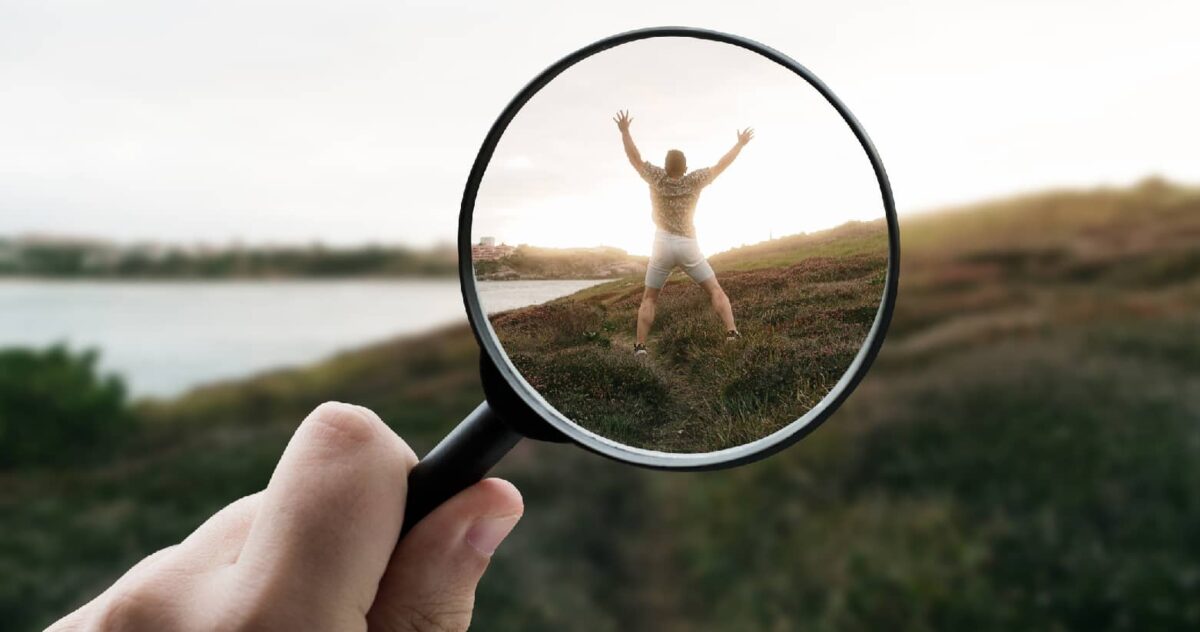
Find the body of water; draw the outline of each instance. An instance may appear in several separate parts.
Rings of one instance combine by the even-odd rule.
[[[416,333],[449,324],[467,322],[457,279],[432,280],[151,282],[0,280],[0,347],[24,346],[41,347],[62,341],[74,348],[99,349],[103,369],[122,374],[135,396],[172,396],[203,383],[246,376],[272,368],[310,364],[340,351],[401,335]],[[510,281],[479,283],[483,304],[490,312],[541,303],[595,284],[600,281]]]

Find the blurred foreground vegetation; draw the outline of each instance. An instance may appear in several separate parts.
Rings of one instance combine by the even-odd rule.
[[[125,386],[118,377],[99,375],[96,369],[97,353],[93,351],[75,353],[62,346],[54,346],[44,350],[0,349],[0,471],[21,467],[64,465],[81,461],[94,462],[105,460],[107,450],[120,438],[133,429],[133,413],[127,408]]]
[[[847,404],[823,427],[797,446],[762,462],[729,471],[675,474],[630,469],[568,446],[523,442],[498,469],[526,495],[527,516],[497,555],[479,593],[475,627],[486,630],[1025,630],[1171,630],[1200,628],[1200,258],[1200,191],[1149,181],[1137,187],[1030,195],[904,221],[901,290],[895,324],[876,366]],[[465,327],[347,353],[318,366],[202,389],[173,402],[137,405],[138,426],[101,463],[23,467],[0,472],[0,621],[4,630],[36,629],[97,593],[138,558],[180,539],[220,505],[263,487],[290,433],[308,410],[327,398],[373,407],[422,453],[477,403],[476,349]],[[0,410],[4,425],[44,421],[12,408]]]

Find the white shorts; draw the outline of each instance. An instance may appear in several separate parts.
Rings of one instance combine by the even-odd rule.
[[[660,229],[656,231],[654,243],[645,278],[645,286],[652,288],[661,289],[671,272],[677,265],[697,283],[701,283],[713,277],[715,273],[701,252],[696,239],[667,232]]]

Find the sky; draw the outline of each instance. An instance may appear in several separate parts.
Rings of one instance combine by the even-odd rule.
[[[688,156],[688,170],[712,166],[735,145],[738,130],[753,125],[755,136],[726,171],[702,191],[694,220],[701,247],[711,253],[776,237],[827,228],[853,220],[875,220],[885,216],[879,186],[866,153],[835,109],[801,77],[767,58],[733,45],[690,38],[671,37],[636,41],[606,50],[568,69],[537,93],[508,126],[485,173],[474,208],[473,233],[509,243],[556,247],[616,246],[637,254],[648,255],[654,236],[648,187],[629,163],[613,116],[621,106],[632,111],[631,133],[643,158],[661,167],[668,149],[679,148]]]
[[[854,3],[658,2],[563,3],[218,1],[202,2],[7,0],[0,4],[0,235],[39,232],[136,241],[360,244],[366,242],[429,245],[453,241],[464,181],[486,132],[509,99],[545,66],[591,41],[632,28],[672,24],[719,29],[756,39],[792,57],[821,77],[862,121],[887,166],[902,219],[906,214],[1047,187],[1123,185],[1153,174],[1194,184],[1200,171],[1199,109],[1200,3],[1167,1],[1134,3],[1057,1],[988,3],[867,1]],[[714,218],[744,198],[754,175],[779,162],[788,121],[812,122],[746,109],[744,122],[729,109],[693,117],[668,117],[679,108],[630,92],[627,103],[580,103],[575,116],[625,107],[635,111],[634,135],[650,159],[677,144],[695,165],[715,159],[740,125],[755,125],[760,135],[702,199],[698,230],[710,202]],[[648,202],[630,173],[622,174],[619,138],[608,118],[557,134],[606,146],[606,164],[563,161],[529,189],[531,209],[542,192],[579,192],[564,176],[594,185],[612,181],[609,195]],[[536,170],[543,158],[521,148],[515,135],[508,169]],[[802,203],[809,218],[834,204],[814,190]],[[748,240],[770,221],[745,221]],[[713,224],[709,233],[724,236],[732,227]],[[637,227],[596,239],[636,234]],[[671,60],[646,56],[647,65]],[[497,201],[506,186],[496,179]]]

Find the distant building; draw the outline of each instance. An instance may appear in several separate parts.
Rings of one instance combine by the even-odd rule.
[[[497,245],[494,237],[481,237],[480,242],[472,246],[472,260],[477,261],[494,261],[510,255],[514,252],[516,248],[502,243]]]

